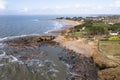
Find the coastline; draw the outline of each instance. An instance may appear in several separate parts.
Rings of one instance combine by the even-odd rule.
[[[61,42],[59,45],[59,43],[54,41],[55,39],[55,37],[49,36],[35,36],[31,37],[24,37],[12,40],[5,41],[4,43],[5,43],[9,46],[13,48],[11,49],[15,48],[15,51],[13,49],[13,52],[9,54],[19,54],[17,53],[23,51],[25,51],[25,56],[20,57],[20,59],[27,60],[32,60],[32,58],[36,58],[37,57],[38,59],[38,55],[40,57],[46,57],[51,55],[47,55],[50,53],[50,50],[52,55],[54,50],[55,50],[54,55],[58,56],[56,60],[58,60],[57,63],[58,61],[63,62],[67,65],[67,64],[71,66],[69,67],[70,66],[66,66],[68,75],[71,75],[67,77],[67,79],[72,80],[77,80],[81,79],[90,80],[97,80],[97,69],[95,65],[94,64],[94,63],[90,57],[86,57],[82,55],[77,55],[77,53],[71,49],[66,48],[62,46],[61,47]],[[29,51],[29,54],[30,56],[26,56],[26,51],[30,50],[31,51],[32,48],[32,51],[35,51],[35,52],[32,52],[31,55]],[[39,50],[40,48],[40,54],[39,52],[36,53],[37,50],[38,52]],[[61,51],[60,53],[59,51],[59,47]],[[42,49],[45,50],[45,52],[42,51]],[[52,57],[53,60],[56,57]],[[56,79],[56,80],[60,80],[59,79]],[[18,51],[19,52],[15,52],[17,51]],[[61,80],[62,80],[64,79],[60,79]],[[46,49],[45,47],[46,45]],[[62,47],[62,51],[61,49]],[[43,80],[42,78],[41,80]],[[48,49],[49,48],[51,49]],[[46,51],[47,50],[47,53]]]
[[[119,80],[119,76],[118,78],[120,72],[118,70],[120,69],[119,65],[120,65],[119,61],[115,60],[117,59],[112,57],[111,58],[107,56],[107,55],[102,52],[104,51],[99,51],[98,46],[98,41],[100,40],[93,40],[93,41],[85,39],[85,38],[74,39],[72,38],[66,38],[65,35],[66,34],[70,31],[67,32],[66,28],[65,30],[65,34],[63,35],[59,35],[53,40],[58,43],[63,47],[70,50],[74,51],[76,55],[77,55],[80,59],[82,55],[83,56],[87,58],[92,58],[93,62],[93,65],[94,63],[98,71],[97,70],[98,74],[97,73],[98,79],[94,79],[96,80],[106,80],[104,79],[109,80]],[[79,24],[76,23],[78,22],[66,20],[61,20],[67,22],[68,22],[74,25],[74,26]],[[80,61],[77,62],[79,63],[75,66],[78,66]],[[81,67],[79,66],[77,69],[78,69]],[[114,72],[114,74],[110,74],[113,72]],[[73,69],[75,69],[74,67]],[[69,28],[68,29],[69,31]]]
[[[64,19],[54,19],[57,21],[65,22],[72,25],[73,26],[79,25],[83,23],[79,21],[68,20]]]
[[[84,39],[85,38],[74,39],[70,38],[66,38],[65,35],[66,34],[68,33],[70,28],[80,24],[82,24],[82,22],[80,23],[76,22],[78,21],[66,20],[59,20],[58,18],[58,21],[62,21],[67,23],[71,25],[67,25],[65,26],[60,30],[56,30],[58,31],[49,32],[56,35],[56,37],[50,36],[52,37],[47,36],[49,37],[44,36],[40,37],[41,36],[32,36],[34,37],[25,36],[25,37],[12,40],[12,43],[11,40],[7,42],[5,43],[7,43],[11,46],[15,47],[19,50],[20,49],[25,49],[29,48],[33,49],[38,47],[39,46],[47,43],[51,44],[55,44],[53,43],[54,41],[56,45],[57,43],[58,44],[65,49],[71,50],[70,51],[69,53],[70,55],[72,50],[73,52],[72,57],[70,60],[68,58],[69,63],[74,67],[72,67],[72,70],[70,67],[70,69],[72,73],[73,74],[77,74],[76,76],[80,78],[87,78],[85,76],[90,77],[88,76],[90,75],[92,77],[91,80],[98,80],[96,79],[97,75],[97,71],[98,73],[100,78],[102,78],[103,75],[106,74],[105,79],[107,75],[108,78],[112,76],[106,73],[109,72],[105,69],[116,68],[114,67],[118,66],[118,63],[117,63],[111,59],[110,59],[99,51],[98,48],[97,42],[99,41],[95,40],[97,41],[92,41]],[[78,60],[76,60],[74,65],[74,62],[74,58],[73,54],[74,55],[80,59]],[[72,78],[75,80],[79,80],[80,79]],[[83,74],[85,75],[84,77],[78,75],[83,75]],[[37,44],[41,42],[42,42],[42,44]],[[93,72],[89,71],[92,69]],[[71,62],[73,62],[73,63],[70,63]],[[103,79],[99,79],[102,80],[103,80]],[[33,45],[34,43],[34,47]],[[47,46],[49,46],[48,44]],[[43,54],[42,56],[44,56]],[[85,74],[89,74],[87,75]],[[94,73],[94,77],[93,75]],[[111,71],[112,73],[112,70]],[[80,73],[81,72],[83,73]],[[89,73],[90,72],[92,73]]]
[[[63,19],[53,19],[56,21],[60,22],[64,22],[68,24],[68,25],[63,26],[60,30],[54,30],[49,32],[49,34],[56,35],[54,36],[59,36],[63,34],[63,33],[67,33],[68,32],[70,28],[74,27],[74,26],[82,24],[82,22],[78,21],[69,20]]]
[[[91,57],[91,53],[87,53],[91,50],[88,49],[91,49],[86,42],[86,41],[81,39],[77,40],[66,39],[64,36],[64,35],[57,35],[56,38],[52,36],[33,36],[23,37],[15,39],[10,40],[3,42],[12,47],[15,47],[18,51],[21,50],[36,49],[41,46],[45,46],[44,45],[54,48],[55,48],[56,45],[58,45],[64,49],[65,50],[69,52],[63,55],[61,58],[61,56],[60,55],[60,59],[62,58],[62,62],[63,61],[67,63],[65,64],[70,64],[71,67],[68,67],[70,72],[70,79],[73,80],[85,79],[85,80],[89,79],[87,80],[97,80],[97,69],[93,62]],[[74,21],[72,21],[72,22],[67,20],[67,22],[71,23],[72,25],[73,26],[68,26],[68,27],[66,30],[66,28],[63,29],[67,35],[67,31],[68,29],[69,31],[69,28],[76,26],[74,25],[79,25]],[[22,57],[22,59],[30,59],[34,57],[36,57],[39,55],[29,55],[32,57]],[[38,56],[42,57],[40,56],[45,56],[48,54],[44,54],[42,53]],[[59,32],[62,34],[61,31]],[[66,20],[61,20],[64,21]],[[63,56],[66,55],[68,56]],[[86,43],[86,47],[85,45]],[[80,52],[81,51],[83,52]],[[86,53],[88,54],[85,54]]]
[[[54,31],[50,32],[56,35],[57,33],[57,37],[53,40],[56,42],[61,43],[59,44],[67,49],[73,50],[73,51],[77,53],[77,55],[82,55],[86,57],[91,57],[93,54],[94,48],[97,48],[94,43],[95,42],[89,41],[88,41],[84,39],[81,38],[77,40],[69,39],[65,38],[64,35],[68,35],[67,34],[69,31],[69,29],[75,26],[82,24],[84,22],[78,21],[69,20],[63,19],[56,19],[56,21],[60,21],[65,22],[71,25],[64,26],[62,30]]]

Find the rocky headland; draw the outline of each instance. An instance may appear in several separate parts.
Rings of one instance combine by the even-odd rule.
[[[33,49],[31,50],[37,49],[38,51],[38,48],[44,46],[48,46],[52,48],[54,48],[57,46],[59,46],[63,48],[63,49],[62,53],[61,51],[58,57],[59,60],[62,61],[68,66],[69,70],[69,77],[66,78],[66,80],[120,80],[120,76],[119,78],[120,73],[119,68],[120,70],[119,61],[112,57],[109,57],[103,53],[102,52],[102,51],[98,49],[98,40],[90,40],[83,38],[76,39],[72,38],[67,38],[64,36],[68,34],[66,33],[69,32],[69,28],[65,28],[65,29],[66,30],[62,31],[59,32],[60,34],[56,36],[31,36],[19,38],[8,40],[4,41],[3,43],[7,44],[9,46],[18,50],[24,50]],[[48,55],[49,54],[49,50],[48,53],[44,52],[41,52],[37,54],[33,54],[28,56],[23,56],[19,58],[27,60],[38,57],[43,57]],[[16,51],[14,51],[9,54],[15,54],[18,52]],[[79,24],[77,22],[77,24],[73,22],[72,24],[77,25]],[[51,32],[54,34],[57,32],[55,31],[56,32]],[[55,80],[59,80],[60,78],[59,79],[55,79]],[[61,32],[62,32],[62,36],[61,33]],[[38,75],[37,73],[36,75]],[[71,21],[70,22],[71,24]]]
[[[59,60],[64,62],[65,64],[66,66],[67,64],[69,71],[68,69],[69,76],[65,79],[68,80],[97,80],[98,76],[97,70],[98,70],[94,63],[93,59],[90,57],[86,56],[82,54],[78,54],[80,53],[73,50],[70,48],[65,47],[55,39],[59,38],[57,36],[57,38],[53,36],[30,36],[26,37],[18,38],[14,39],[5,41],[3,42],[8,45],[8,46],[12,48],[12,51],[7,54],[10,54],[15,55],[19,53],[16,51],[25,51],[31,49],[29,50],[33,49],[31,50],[38,49],[40,47],[44,46],[48,46],[52,48],[54,48],[59,45],[59,46],[63,47],[64,50],[59,54],[58,58]],[[41,52],[37,54],[25,55],[24,55],[18,58],[21,60],[30,60],[37,57],[44,57],[50,54],[48,53],[50,52],[45,53],[47,52]],[[70,44],[69,46],[75,46]],[[67,44],[62,43],[65,45]],[[60,79],[55,79],[58,80]],[[84,49],[83,50],[84,52]],[[37,73],[36,74],[37,76]]]

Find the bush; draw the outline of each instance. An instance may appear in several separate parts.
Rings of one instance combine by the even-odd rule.
[[[107,39],[111,41],[112,40],[120,40],[120,35],[118,36],[113,36]]]

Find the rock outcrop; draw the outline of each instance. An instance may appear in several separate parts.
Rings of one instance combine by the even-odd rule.
[[[40,43],[45,41],[46,42],[52,41],[55,37],[53,36],[30,36],[26,37],[23,37],[10,40],[7,40],[3,42],[6,43],[10,46],[13,46],[20,49],[21,48],[25,48],[29,47],[34,48],[40,45],[41,44],[43,43]]]

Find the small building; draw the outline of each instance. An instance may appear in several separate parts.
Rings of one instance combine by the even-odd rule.
[[[82,30],[85,30],[86,27],[82,27]]]
[[[114,36],[119,34],[119,32],[115,31],[110,32],[109,34]]]
[[[110,22],[107,24],[113,25],[115,23]]]

